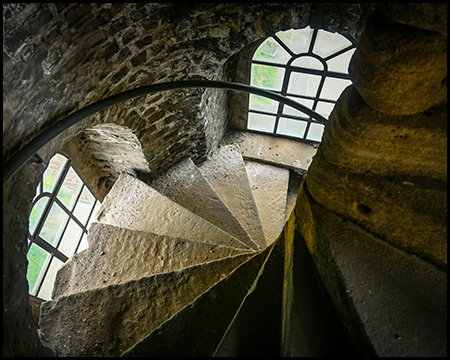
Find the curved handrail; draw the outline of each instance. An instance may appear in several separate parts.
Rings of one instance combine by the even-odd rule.
[[[81,120],[104,109],[122,102],[128,100],[161,91],[173,90],[187,88],[219,88],[240,91],[254,94],[266,97],[283,103],[307,114],[320,123],[324,124],[328,120],[316,112],[297,102],[282,95],[264,89],[242,84],[230,82],[202,80],[186,80],[154,84],[122,92],[96,102],[81,109],[59,121],[38,135],[34,138],[15,154],[3,165],[3,185],[40,149],[48,142]]]

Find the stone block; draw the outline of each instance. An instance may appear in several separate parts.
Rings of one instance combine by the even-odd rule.
[[[278,238],[283,229],[285,222],[285,218],[287,194],[289,179],[289,170],[258,162],[244,161],[250,184],[266,238],[268,244],[270,244]]]
[[[255,243],[263,248],[267,245],[257,208],[249,183],[248,176],[244,164],[244,160],[235,146],[231,145],[226,145],[221,147],[204,163],[199,168],[203,175],[211,185],[215,191],[236,217],[252,238]]]
[[[446,100],[447,96],[447,41],[446,37],[435,32],[420,29],[410,26],[397,23],[390,20],[379,11],[375,10],[368,21],[349,66],[350,77],[362,97],[369,106],[378,111],[394,115],[404,115],[420,113]]]
[[[426,182],[417,184],[405,181],[398,182],[385,177],[356,173],[329,163],[325,159],[319,149],[305,181],[312,197],[325,208],[353,221],[394,246],[417,256],[443,269],[447,268],[447,203],[446,188],[438,188],[428,187]]]
[[[180,162],[156,180],[151,183],[151,186],[174,201],[238,239],[250,247],[256,250],[258,247],[253,241],[234,215],[228,208],[206,180],[190,158]]]
[[[378,356],[389,357],[417,356],[446,357],[447,327],[446,273],[415,257],[392,246],[382,239],[331,211],[316,203],[308,193],[305,183],[300,192],[297,211],[299,228],[306,242],[330,296],[336,308],[343,316],[350,332],[355,332],[360,325],[360,331],[374,348]]]
[[[97,221],[103,223],[126,228],[198,241],[213,243],[240,249],[249,249],[249,247],[217,227],[161,194],[143,182],[129,175],[122,173],[104,200],[97,216]]]
[[[374,110],[365,103],[354,86],[350,86],[341,95],[335,107],[327,124],[322,143],[319,150],[330,163],[356,172],[387,176],[410,176],[421,177],[430,181],[446,182],[447,178],[447,106],[437,107],[432,111],[412,115],[398,116],[388,115]]]
[[[177,271],[146,277],[124,283],[81,292],[67,296],[42,304],[41,309],[40,322],[41,338],[56,348],[61,356],[119,356],[145,337],[165,321],[194,300],[227,275],[231,271],[251,257],[244,254],[182,269]]]
[[[147,59],[147,54],[146,50],[144,50],[137,55],[131,59],[131,62],[134,67],[136,67],[143,64]]]
[[[99,287],[123,283],[130,280],[135,280],[155,274],[178,270],[193,265],[240,254],[242,251],[218,245],[194,241],[121,228],[99,223],[93,223],[89,231],[88,237],[89,247],[84,251],[74,255],[59,269],[56,277],[52,295],[53,300],[66,295]]]
[[[274,136],[247,132],[230,131],[223,139],[223,144],[234,144],[245,159],[265,162],[295,170],[306,170],[308,169],[313,157],[317,151],[317,147],[312,145],[285,138],[275,137]]]

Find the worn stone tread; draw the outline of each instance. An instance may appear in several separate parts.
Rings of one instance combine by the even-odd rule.
[[[227,276],[165,322],[148,336],[124,354],[124,356],[212,356],[223,335],[228,327],[240,305],[247,295],[253,291],[255,283],[260,273],[261,268],[273,247],[269,246],[237,268]]]
[[[233,236],[243,242],[250,247],[256,250],[257,246],[235,216],[228,208],[207,181],[191,159],[187,158],[171,168],[170,170],[151,183],[152,187],[169,198]]]
[[[329,238],[330,250],[351,300],[363,322],[364,328],[379,357],[402,356],[415,356],[421,353],[424,346],[429,346],[428,355],[434,357],[446,356],[447,340],[447,273],[429,265],[425,262],[395,248],[352,223],[348,222],[334,214],[329,213],[323,225],[324,232]],[[399,341],[403,337],[412,336],[413,333],[416,340]],[[386,339],[386,328],[390,329],[393,339]],[[344,228],[348,236],[339,236]],[[430,327],[430,319],[434,320]]]
[[[245,161],[245,165],[249,181],[253,194],[268,245],[277,239],[284,227],[287,196],[289,177],[289,170],[271,165],[249,161]]]
[[[123,172],[119,177],[113,187],[104,200],[97,216],[97,221],[102,223],[164,235],[223,245],[240,249],[249,249],[249,247],[214,225],[171,200],[143,182]]]
[[[109,286],[81,292],[61,297],[54,301],[44,302],[41,308],[40,325],[41,338],[50,344],[59,352],[60,356],[119,356],[135,344],[142,340],[165,321],[221,280],[225,278],[228,273],[247,260],[260,255],[253,253],[247,253],[185,268],[180,270],[156,275]],[[228,289],[233,298],[235,292]]]
[[[204,163],[199,168],[203,175],[212,186],[215,191],[232,212],[247,231],[257,245],[263,248],[267,246],[267,244],[256,204],[250,187],[242,156],[234,145],[225,145],[216,150],[214,154]]]
[[[245,251],[214,244],[195,241],[122,228],[100,223],[92,223],[88,236],[89,248],[71,257],[58,271],[53,290],[52,299],[77,292],[124,282],[150,276],[154,274],[178,270],[193,265],[240,254]]]

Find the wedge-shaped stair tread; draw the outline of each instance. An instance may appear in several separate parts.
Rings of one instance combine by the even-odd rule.
[[[41,337],[57,349],[61,356],[119,356],[135,344],[143,339],[166,320],[175,314],[221,280],[225,278],[228,273],[247,260],[255,256],[259,259],[260,255],[254,253],[239,255],[189,267],[177,271],[155,275],[119,284],[77,293],[44,303],[41,307],[40,325]],[[229,290],[234,298],[234,290]]]
[[[122,228],[100,223],[93,223],[89,231],[88,237],[89,247],[84,251],[74,255],[58,270],[52,295],[53,299],[73,293],[113,284],[117,284],[155,274],[177,270],[193,265],[240,254],[244,251],[214,244],[206,243]]]
[[[192,356],[212,356],[219,343],[243,300],[253,289],[261,269],[272,247],[268,247],[237,268],[231,273],[194,301],[165,322],[157,329],[127,352],[123,356],[177,356],[181,357]]]
[[[161,194],[141,181],[127,174],[121,174],[103,202],[97,217],[98,222],[126,228],[199,241],[219,244],[236,248],[248,248],[248,246],[223,231],[212,224]]]
[[[151,183],[151,186],[164,195],[233,236],[253,248],[257,249],[256,245],[234,215],[222,201],[215,191],[211,187],[202,174],[190,158],[187,158],[171,168],[168,172],[161,176],[155,181]]]
[[[285,222],[285,216],[287,196],[289,180],[289,170],[274,166],[257,162],[245,161],[246,170],[248,175],[249,181],[257,207],[267,242],[270,244],[277,239],[283,229]]]
[[[204,176],[222,200],[233,213],[255,242],[262,248],[267,246],[257,207],[253,197],[243,159],[236,147],[231,145],[225,145],[216,150],[214,154],[204,163],[199,168]]]
[[[284,272],[284,239],[280,238],[274,245],[273,249],[263,267],[252,292],[244,300],[214,354],[215,357],[279,357],[281,345],[282,307]]]

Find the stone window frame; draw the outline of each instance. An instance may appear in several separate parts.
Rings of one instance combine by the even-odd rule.
[[[58,153],[53,156],[44,172],[40,175],[40,181],[36,189],[36,193],[31,205],[30,220],[35,206],[42,198],[48,198],[34,225],[33,233],[30,233],[30,226],[29,226],[27,238],[27,257],[29,256],[31,247],[36,245],[39,251],[48,253],[39,271],[39,274],[33,286],[29,288],[29,293],[34,296],[48,300],[52,289],[59,263],[65,263],[71,256],[87,247],[87,236],[88,230],[101,203],[86,181],[80,176],[80,172],[70,158],[60,153]],[[53,245],[41,236],[41,232],[55,203],[60,210],[65,218],[61,224],[59,234],[52,240]],[[74,201],[67,205],[58,195],[64,184],[71,184],[65,181],[71,177],[76,178],[79,183],[79,187],[74,195]],[[54,171],[56,179],[53,188],[48,191],[44,191],[44,176],[52,163],[55,156],[59,156],[64,159],[61,167]],[[81,199],[86,196],[91,197],[92,204],[88,206],[87,217],[85,211],[83,211],[85,219],[81,219],[80,212],[74,214],[78,210],[83,208],[76,205],[83,202]],[[69,233],[69,224],[78,228],[79,235],[66,241],[65,235]],[[63,253],[60,248],[63,244],[63,240],[72,245],[73,251]],[[52,285],[43,290],[44,283]],[[52,271],[48,270],[52,267]]]

